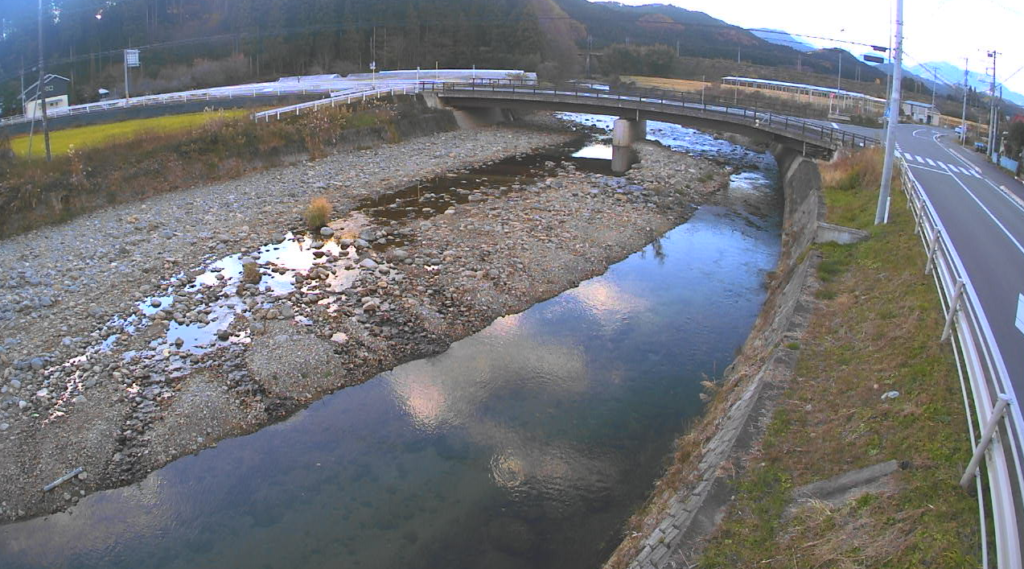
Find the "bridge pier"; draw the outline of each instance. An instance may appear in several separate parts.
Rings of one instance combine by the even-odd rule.
[[[638,161],[636,152],[632,146],[635,142],[646,139],[647,120],[643,119],[629,119],[619,118],[614,121],[612,135],[613,156],[612,161],[612,171],[617,174],[623,174],[634,164]]]

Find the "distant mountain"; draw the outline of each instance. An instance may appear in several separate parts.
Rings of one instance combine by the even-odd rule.
[[[908,78],[908,77],[927,85],[930,87],[932,83],[931,79],[926,79],[912,71],[913,70],[903,67],[903,78]],[[895,66],[891,63],[887,63],[883,64],[877,64],[873,66],[887,75],[892,75],[892,71]],[[942,92],[941,87],[938,92]]]
[[[959,86],[963,84],[964,76],[964,70],[955,65],[945,62],[929,62],[909,68],[930,84],[933,72],[937,75],[940,84],[946,83]],[[971,70],[968,74],[968,84],[980,92],[988,93],[991,85],[991,77]],[[1024,95],[1004,88],[1002,97],[1019,105],[1024,105]],[[938,92],[942,92],[941,86]]]
[[[821,50],[792,38],[786,43],[778,40],[784,36],[766,39],[763,33],[755,33],[712,17],[702,12],[687,10],[673,5],[655,4],[635,6],[612,2],[580,0],[554,0],[570,18],[583,25],[593,40],[595,48],[615,44],[661,44],[678,49],[680,55],[699,58],[735,60],[770,67],[792,68],[799,66],[806,73],[833,76],[838,72],[838,59],[833,50]],[[884,75],[848,54],[843,57],[843,77],[847,79],[859,78],[864,81],[884,80]]]
[[[786,46],[801,52],[808,52],[817,51],[817,47],[805,41],[801,40],[782,30],[770,29],[750,30],[754,35],[770,43]]]

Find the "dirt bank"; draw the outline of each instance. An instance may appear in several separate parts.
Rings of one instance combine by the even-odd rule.
[[[54,228],[0,242],[0,271],[3,281],[0,366],[0,517],[7,521],[64,509],[88,493],[132,482],[175,458],[276,421],[340,387],[356,384],[400,363],[439,352],[502,315],[517,312],[601,272],[684,220],[702,198],[728,182],[724,167],[649,144],[640,148],[643,164],[624,178],[578,172],[569,164],[549,164],[543,179],[469,191],[459,199],[424,195],[374,211],[364,201],[439,174],[456,175],[461,168],[566,140],[569,135],[549,130],[491,129],[438,135],[266,172],[236,181],[158,197],[130,207],[118,207]],[[325,195],[335,205],[330,229],[316,236],[299,233],[300,213],[312,196]],[[42,493],[43,486],[80,465],[86,473],[54,491]],[[386,215],[385,208],[442,212],[427,219]],[[243,264],[249,264],[248,283],[241,281]]]

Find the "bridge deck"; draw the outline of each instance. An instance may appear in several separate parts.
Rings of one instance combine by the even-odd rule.
[[[574,86],[566,87],[547,87],[506,83],[476,83],[450,84],[425,86],[425,90],[434,91],[447,103],[456,107],[485,107],[530,108],[609,114],[630,118],[647,119],[678,123],[697,128],[728,131],[783,144],[814,154],[830,154],[841,147],[860,147],[878,144],[875,139],[766,110],[733,106],[726,101],[664,90],[605,91]]]

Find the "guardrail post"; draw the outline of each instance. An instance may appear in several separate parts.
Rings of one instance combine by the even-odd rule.
[[[956,314],[959,309],[959,305],[963,292],[964,284],[962,280],[958,279],[954,291],[954,293],[950,301],[949,307],[940,341],[944,342],[950,337],[953,321]]]
[[[925,275],[930,274],[934,263],[935,255],[937,251],[940,236],[940,232],[938,228],[936,228],[930,241],[927,253],[927,260],[925,270]]]
[[[1002,419],[1010,402],[1009,396],[1005,394],[1000,394],[999,399],[993,409],[988,421],[985,426],[981,439],[975,449],[974,454],[961,479],[960,486],[966,491],[976,475],[982,459],[990,444],[999,421]]]

